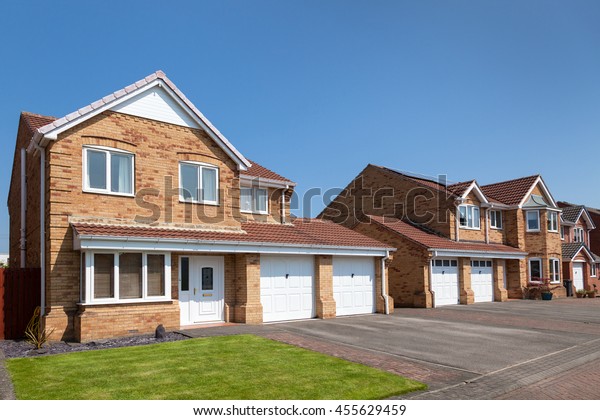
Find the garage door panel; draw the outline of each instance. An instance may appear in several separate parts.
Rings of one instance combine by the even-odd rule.
[[[434,293],[435,306],[441,306],[454,304],[458,304],[458,269],[456,260],[434,260],[432,265],[431,286]]]
[[[471,263],[471,288],[474,294],[474,302],[493,302],[493,273],[492,262],[488,260],[473,260]]]
[[[365,257],[335,257],[333,260],[333,283],[334,299],[336,302],[336,311],[337,315],[346,315],[371,313],[375,312],[374,264],[374,259]]]
[[[261,255],[261,302],[263,306],[263,322],[311,318],[315,316],[313,275],[314,271],[313,256],[275,256]]]

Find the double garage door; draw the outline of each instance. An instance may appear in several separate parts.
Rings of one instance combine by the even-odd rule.
[[[314,275],[315,271],[314,256],[281,256],[261,255],[260,283],[261,301],[263,308],[263,322],[269,322],[312,318],[316,316]],[[345,315],[371,313],[375,311],[374,258],[334,257],[333,262],[333,289],[337,315]]]
[[[458,261],[454,259],[439,259],[432,261],[432,268],[431,285],[434,293],[435,307],[455,304],[459,304],[459,278]],[[493,301],[493,276],[492,261],[488,260],[471,260],[471,287],[474,293],[474,298],[475,302],[489,302]]]

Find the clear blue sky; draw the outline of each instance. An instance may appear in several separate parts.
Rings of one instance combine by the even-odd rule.
[[[556,198],[600,207],[600,168],[600,1],[444,1],[169,1],[35,2],[20,0],[0,5],[0,75],[3,83],[0,98],[0,202],[6,203],[19,113],[23,110],[60,117],[161,68],[178,86],[245,155],[296,181],[300,193],[312,187],[344,187],[368,162],[424,174],[447,174],[451,180],[477,179],[482,184],[541,172]],[[8,250],[8,216],[4,203],[0,212],[0,253]],[[317,214],[323,205],[314,200],[312,214]]]

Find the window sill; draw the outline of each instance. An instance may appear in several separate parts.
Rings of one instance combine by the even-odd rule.
[[[500,228],[496,227],[490,226],[490,229],[495,230],[497,230],[500,231],[504,229],[501,227]]]
[[[135,194],[121,193],[112,192],[108,191],[101,190],[83,189],[84,194],[85,193],[94,194],[105,195],[122,197],[131,198],[135,198]]]
[[[184,200],[180,198],[179,201],[180,203],[189,204],[207,205],[212,206],[218,207],[220,203],[216,202],[211,202],[207,201],[203,202],[203,201]]]
[[[479,228],[473,227],[459,226],[460,229],[466,230],[481,231],[481,230],[480,226]]]
[[[155,299],[140,299],[118,300],[107,300],[97,301],[86,303],[79,302],[78,305],[86,307],[97,306],[119,305],[138,304],[166,303],[171,303],[174,301],[170,298],[163,297]]]
[[[526,232],[529,233],[539,233],[542,231],[539,229],[535,230],[531,230],[527,229]]]
[[[264,215],[269,215],[269,212],[260,212],[244,210],[240,210],[241,213],[243,214],[247,214]]]

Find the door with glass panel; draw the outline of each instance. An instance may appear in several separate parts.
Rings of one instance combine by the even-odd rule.
[[[224,319],[223,315],[224,305],[224,258],[217,256],[200,256],[196,257],[181,257],[180,280],[180,291],[179,295],[182,325],[188,325],[196,323],[220,321]]]

